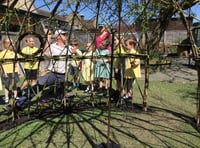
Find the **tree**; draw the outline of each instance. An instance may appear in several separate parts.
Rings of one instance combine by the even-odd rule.
[[[72,1],[66,0],[67,1],[59,0],[47,0],[43,1],[39,0],[38,1],[43,3],[41,5],[36,7],[35,9],[42,9],[43,7],[47,8],[50,12],[50,20],[54,20],[55,17],[59,15],[65,16],[73,12],[74,16],[70,27],[72,31],[72,27],[76,14],[87,14],[90,19],[96,20],[96,28],[99,21],[101,21],[107,24],[108,28],[112,28],[114,26],[118,26],[119,33],[121,33],[120,27],[122,24],[126,26],[126,32],[132,32],[131,27],[135,24],[140,23],[142,27],[142,32],[145,38],[145,44],[146,54],[149,55],[149,51],[156,48],[160,41],[172,17],[180,13],[180,16],[189,33],[191,42],[193,42],[185,17],[183,12],[198,3],[199,3],[199,0],[96,0],[70,0]],[[1,23],[5,23],[5,22],[9,24],[12,17],[16,16],[16,18],[19,18],[16,10],[14,9],[17,4],[18,0],[12,0],[8,6],[8,10],[5,16],[0,21]],[[23,27],[27,24],[26,20],[31,12],[31,8],[33,5],[34,0],[32,0],[31,6],[28,7],[26,2],[23,3],[27,9],[26,14],[23,19],[18,19],[21,26],[20,30],[23,30]],[[148,68],[146,68],[145,77],[145,84],[144,95],[143,102],[145,111],[146,110],[147,98],[147,90],[149,86],[148,72]],[[156,23],[153,27],[151,33],[149,33],[149,27],[148,22],[152,19],[156,19]],[[148,67],[149,62],[147,59],[145,62],[146,66],[144,67]],[[35,26],[39,23],[35,24],[29,24]],[[10,13],[13,11],[14,13]],[[41,22],[44,20],[40,20]],[[57,28],[58,26],[54,27]]]

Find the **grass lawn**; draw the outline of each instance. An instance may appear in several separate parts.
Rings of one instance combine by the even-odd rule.
[[[129,103],[123,103],[116,107],[113,103],[111,107],[111,112],[109,132],[110,141],[119,145],[124,148],[136,148],[151,147],[158,148],[165,147],[196,148],[200,147],[200,133],[196,127],[196,121],[194,120],[196,113],[196,90],[197,84],[193,83],[175,83],[159,82],[151,81],[148,93],[148,112],[143,112],[141,108],[142,104],[142,98],[136,83],[134,86],[134,93],[133,104]],[[106,98],[94,95],[95,107],[91,106],[92,103],[89,95],[84,94],[79,90],[73,90],[77,95],[71,103],[71,108],[58,107],[54,110],[43,107],[38,112],[31,115],[29,121],[27,115],[27,109],[20,113],[20,119],[18,119],[13,122],[8,118],[11,116],[2,111],[3,102],[0,106],[0,119],[1,125],[6,125],[7,129],[1,126],[0,139],[0,146],[5,148],[10,147],[26,147],[24,148],[33,147],[42,148],[46,147],[51,148],[57,147],[86,148],[94,147],[99,144],[107,142],[108,128],[108,113],[106,103]],[[143,83],[142,79],[139,83],[140,88],[143,90]],[[100,100],[105,103],[99,103]],[[19,122],[21,118],[23,121]]]

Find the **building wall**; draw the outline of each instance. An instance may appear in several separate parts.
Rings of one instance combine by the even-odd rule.
[[[165,31],[164,36],[164,42],[165,44],[176,45],[180,44],[182,40],[183,40],[187,38],[187,31],[185,30],[168,30],[170,31]]]

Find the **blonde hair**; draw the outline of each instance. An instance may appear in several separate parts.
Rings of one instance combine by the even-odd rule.
[[[12,43],[13,41],[9,38],[4,38],[3,41],[3,47],[4,49],[13,50],[13,46]],[[6,43],[9,43],[9,45],[6,45]],[[6,46],[7,46],[7,47],[6,48]]]
[[[25,42],[28,42],[28,40],[33,39],[35,42],[35,40],[34,36],[30,35],[26,36]]]
[[[120,45],[119,44],[124,46],[124,36],[123,36],[119,34],[115,34],[115,36],[114,37],[120,42],[116,45],[114,46],[116,46]]]
[[[86,45],[87,47],[87,44],[91,44],[90,45],[88,49],[92,49],[93,52],[95,49],[95,44],[92,42],[87,42]]]

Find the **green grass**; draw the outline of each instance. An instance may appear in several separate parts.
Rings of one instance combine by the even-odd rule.
[[[121,104],[118,108],[112,105],[112,109],[110,121],[110,140],[124,148],[134,148],[153,147],[157,148],[164,147],[175,147],[186,148],[190,147],[195,148],[200,147],[200,135],[195,126],[196,124],[194,118],[196,114],[196,90],[197,84],[193,83],[178,83],[156,82],[150,82],[150,87],[148,91],[148,112],[143,112],[140,107],[142,106],[142,98],[136,83],[133,89],[134,90],[133,109],[131,105],[126,106]],[[0,131],[0,147],[35,147],[40,148],[47,147],[52,148],[57,147],[86,148],[94,147],[94,145],[107,141],[108,129],[108,115],[107,108],[104,104],[93,107],[93,108],[86,104],[84,105],[89,108],[81,111],[77,109],[82,106],[77,103],[77,104],[73,106],[74,112],[67,111],[55,116],[42,117],[27,121],[21,124],[10,121],[6,121],[7,124],[16,124],[13,128]],[[79,102],[89,102],[89,97],[83,97],[84,94],[80,91],[74,90],[78,97],[74,99]],[[1,116],[0,121],[3,121],[9,117],[11,117],[2,112],[2,109],[0,109]],[[139,87],[143,90],[144,81],[139,81]],[[98,97],[94,96],[95,101],[99,101]],[[26,112],[20,113],[22,117]],[[45,112],[45,109],[40,112]],[[61,111],[64,108],[60,108]]]

